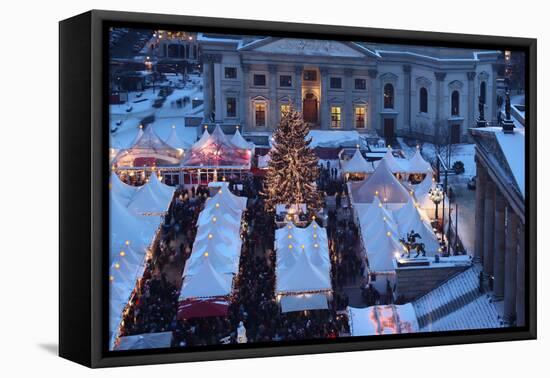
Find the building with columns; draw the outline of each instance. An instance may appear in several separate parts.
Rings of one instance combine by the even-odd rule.
[[[476,228],[474,260],[482,264],[483,278],[487,289],[491,292],[495,302],[503,301],[503,319],[506,324],[521,326],[525,325],[525,296],[525,276],[526,262],[525,237],[525,130],[517,127],[513,133],[504,133],[500,127],[470,129],[470,133],[476,144],[475,156],[477,168],[475,208],[475,224]]]
[[[244,135],[268,134],[276,128],[283,112],[291,105],[303,112],[304,118],[313,129],[330,130],[355,130],[362,133],[377,134],[389,140],[397,136],[407,136],[432,141],[438,138],[448,138],[455,143],[468,140],[468,128],[473,127],[479,115],[478,97],[483,100],[485,119],[496,121],[496,74],[501,54],[497,51],[478,51],[462,49],[284,38],[199,34],[197,40],[201,47],[204,79],[204,122],[212,124],[216,123],[227,126],[241,125]]]

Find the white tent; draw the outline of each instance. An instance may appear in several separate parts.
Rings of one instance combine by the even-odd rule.
[[[238,128],[233,136],[232,136],[230,140],[232,144],[241,149],[253,149],[255,144],[247,142],[242,136]]]
[[[420,235],[421,238],[416,241],[425,244],[426,256],[432,256],[437,253],[440,246],[437,238],[432,228],[427,219],[427,215],[423,215],[411,197],[405,206],[398,210],[394,211],[395,219],[397,220],[399,231],[399,236],[406,238],[406,235],[413,230]]]
[[[373,173],[369,178],[364,181],[358,182],[349,182],[348,185],[352,198],[353,203],[372,203],[375,197],[379,196],[385,203],[396,204],[403,204],[408,201],[410,194],[407,190],[395,177],[392,173],[386,159],[382,159]]]
[[[168,137],[165,142],[170,146],[174,148],[186,151],[191,147],[191,144],[186,141],[182,140],[177,133],[176,127],[174,124]]]
[[[391,147],[388,147],[388,148],[384,156],[380,162],[385,162],[390,172],[395,173],[402,173],[406,172],[406,170],[404,166],[394,156],[392,152],[393,151]]]
[[[353,156],[349,161],[345,162],[343,168],[345,173],[372,173],[374,170],[373,165],[365,160],[359,149],[356,150]]]
[[[150,215],[151,214],[157,215],[164,214],[167,212],[171,202],[175,188],[161,183],[156,174],[151,174],[147,183],[141,187],[133,197],[131,201],[128,205],[128,209],[134,213]]]
[[[326,294],[316,294],[306,293],[304,294],[292,295],[288,295],[282,296],[280,300],[281,310],[282,313],[299,311],[312,310],[328,309],[328,300]]]
[[[417,317],[413,305],[410,303],[402,305],[380,305],[363,308],[358,308],[348,307],[348,319],[351,336],[365,336],[389,334],[398,334],[418,332],[419,328]]]
[[[133,350],[146,349],[167,348],[171,346],[172,336],[172,332],[148,333],[144,334],[121,337],[118,340],[114,350],[120,351],[121,350]]]
[[[232,290],[233,274],[226,274],[218,272],[213,265],[211,255],[205,256],[203,254],[201,263],[198,265],[198,269],[194,274],[185,276],[183,281],[179,299],[180,301],[191,298],[201,298],[220,297],[229,295]]]
[[[407,173],[421,173],[426,174],[432,171],[432,167],[422,156],[419,149],[416,149],[415,153],[412,158],[408,160]]]
[[[294,265],[288,269],[282,270],[277,270],[276,292],[279,294],[290,293],[308,293],[325,291],[323,292],[331,291],[331,285],[330,276],[322,273],[310,260],[306,251],[297,251],[297,259]]]
[[[110,193],[116,196],[119,201],[126,207],[130,201],[137,191],[138,191],[139,187],[134,186],[130,185],[124,183],[117,174],[113,172],[110,176],[110,180],[109,185]]]

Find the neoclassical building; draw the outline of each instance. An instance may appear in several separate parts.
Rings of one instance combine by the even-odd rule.
[[[444,48],[267,37],[253,37],[199,34],[197,40],[201,47],[204,78],[205,122],[226,125],[241,125],[244,134],[265,133],[275,129],[283,113],[292,105],[303,112],[304,118],[313,128],[325,130],[356,130],[362,133],[377,133],[383,137],[408,136],[430,140],[443,136],[457,143],[468,138],[467,129],[473,126],[478,116],[478,96],[484,103],[485,120],[496,120],[496,74],[500,58],[499,51],[480,51]]]
[[[525,325],[526,309],[525,311],[526,299],[525,272],[526,266],[525,235],[525,194],[526,190],[525,167],[525,130],[517,127],[513,133],[505,133],[498,127],[470,129],[470,133],[476,144],[475,156],[477,167],[475,215],[475,259],[482,264],[485,282],[495,301],[503,301],[503,320],[508,324]]]

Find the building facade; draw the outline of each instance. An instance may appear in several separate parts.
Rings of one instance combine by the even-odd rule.
[[[476,233],[475,238],[475,260],[481,263],[486,288],[491,292],[495,302],[503,301],[502,317],[505,323],[524,327],[526,311],[525,269],[526,265],[525,236],[525,140],[524,129],[517,129],[512,133],[504,133],[500,128],[487,128],[471,129],[471,134],[476,144],[476,153],[475,157],[477,166],[475,216]]]
[[[478,97],[483,99],[485,119],[496,120],[496,73],[501,54],[496,51],[480,51],[411,46],[379,45],[364,43],[267,37],[242,37],[198,34],[198,41],[201,45],[204,78],[205,122],[226,125],[241,125],[245,134],[274,131],[282,115],[291,106],[303,112],[304,118],[313,129],[330,130],[355,130],[362,133],[374,133],[390,139],[396,136],[406,136],[429,140],[444,137],[457,142],[468,139],[467,129],[473,126],[479,115]]]

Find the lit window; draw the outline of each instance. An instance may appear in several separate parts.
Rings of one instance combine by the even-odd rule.
[[[228,97],[226,100],[226,105],[227,117],[236,117],[236,98],[234,97]]]
[[[355,107],[355,127],[358,128],[365,128],[366,124],[366,117],[365,119],[366,113],[366,108],[362,106],[357,106],[359,107]]]
[[[255,123],[256,127],[263,127],[265,126],[266,114],[266,104],[261,102],[257,102],[259,103],[255,103]]]
[[[341,107],[337,106],[333,106],[332,108],[331,106],[331,127],[334,128],[340,128],[341,126]]]
[[[282,117],[283,117],[290,112],[290,105],[288,104],[283,104],[280,106],[281,116]]]
[[[291,87],[292,85],[292,76],[288,75],[280,75],[279,79],[280,81],[279,85],[281,86],[279,87]]]

